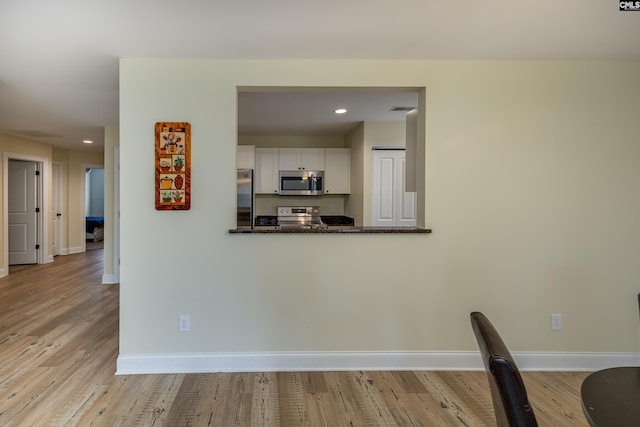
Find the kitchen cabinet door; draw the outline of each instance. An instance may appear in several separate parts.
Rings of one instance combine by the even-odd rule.
[[[324,194],[350,194],[350,148],[326,148],[325,153]]]
[[[279,148],[279,170],[303,170],[324,171],[325,165],[325,149],[321,148]]]
[[[254,174],[254,188],[256,194],[278,194],[278,183],[279,163],[278,148],[255,148],[255,160],[256,166]]]
[[[303,148],[301,155],[301,165],[303,170],[324,171],[325,169],[325,149],[321,148]]]
[[[298,148],[279,148],[279,170],[298,170],[301,168],[302,156],[302,149]]]
[[[251,145],[237,145],[237,155],[236,157],[237,169],[255,169],[255,146]]]

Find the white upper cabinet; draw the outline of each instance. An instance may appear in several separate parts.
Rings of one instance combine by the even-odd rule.
[[[279,170],[299,170],[301,163],[301,153],[302,149],[294,148],[280,148],[279,151]]]
[[[325,149],[321,148],[279,148],[279,170],[302,170],[325,171]]]
[[[255,146],[251,145],[237,145],[236,166],[237,169],[255,169]]]
[[[278,168],[279,163],[278,148],[255,148],[255,160],[256,166],[254,174],[254,189],[256,194],[278,194]]]
[[[350,194],[350,148],[326,148],[325,153],[324,194]]]

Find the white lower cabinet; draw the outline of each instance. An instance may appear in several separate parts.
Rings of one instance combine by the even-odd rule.
[[[256,167],[254,173],[254,186],[255,194],[278,194],[279,165],[278,148],[255,148],[255,159]]]

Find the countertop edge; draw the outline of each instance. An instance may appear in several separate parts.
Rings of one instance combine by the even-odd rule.
[[[431,229],[416,227],[356,227],[319,229],[280,229],[273,227],[256,227],[252,229],[230,229],[228,234],[428,234],[433,233]]]

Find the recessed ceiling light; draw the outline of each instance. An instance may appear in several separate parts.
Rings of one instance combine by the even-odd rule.
[[[83,140],[83,143],[87,144],[91,144],[94,142],[90,140]]]
[[[333,111],[335,112],[333,113],[338,114],[345,114],[347,111],[347,109],[343,108],[339,108]]]

